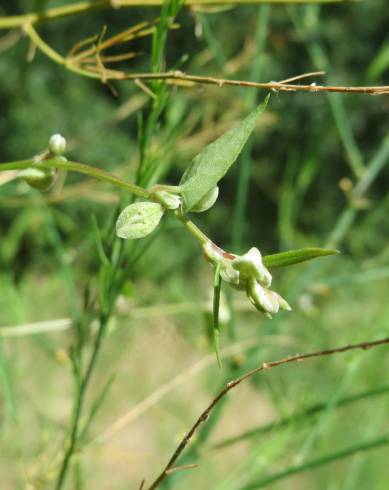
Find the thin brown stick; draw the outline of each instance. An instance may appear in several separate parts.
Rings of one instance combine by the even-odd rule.
[[[267,90],[271,90],[277,92],[296,92],[301,91],[313,93],[322,92],[355,93],[375,95],[382,94],[389,94],[389,86],[325,86],[314,83],[307,85],[293,84],[273,81],[269,82],[254,82],[230,79],[224,79],[212,77],[192,75],[181,72],[176,70],[171,72],[151,73],[125,74],[116,74],[118,80],[157,80],[182,81],[191,82],[197,84],[204,84],[215,85],[221,87],[225,85],[232,86],[248,87]],[[293,79],[301,78],[306,75],[302,75],[297,77],[293,77]]]
[[[303,354],[297,354],[276,361],[266,362],[242,376],[228,383],[219,393],[197,419],[189,431],[184,437],[178,446],[167,464],[161,473],[156,479],[148,488],[148,490],[155,490],[169,474],[172,467],[186,447],[201,424],[207,421],[212,411],[224,396],[244,381],[256,374],[288,363],[303,361],[311,358],[327,356],[348,351],[359,349],[367,350],[371,348],[389,343],[389,337],[380,340],[348,345],[336,348],[324,350]]]
[[[389,86],[329,86],[317,85],[315,82],[308,85],[291,84],[286,82],[313,76],[315,72],[295,76],[284,81],[256,82],[201,76],[186,74],[179,70],[156,73],[127,73],[120,71],[104,69],[104,79],[105,83],[114,80],[122,81],[126,80],[134,82],[139,81],[166,80],[166,82],[173,83],[206,84],[221,87],[225,85],[232,86],[248,87],[266,90],[289,92],[303,91],[312,93],[323,92],[355,93],[375,95],[384,94],[389,94]],[[25,32],[36,46],[51,59],[55,62],[76,73],[93,78],[101,79],[101,72],[100,67],[90,68],[87,70],[79,64],[72,62],[65,58],[50,47],[40,36],[31,23],[28,23],[23,26]],[[321,71],[316,74],[322,74]]]
[[[167,474],[169,475],[175,472],[190,469],[194,469],[198,467],[198,465],[196,464],[186,464],[188,465],[184,465],[171,468],[168,471],[167,469]]]
[[[289,83],[293,81],[301,80],[301,79],[310,77],[319,76],[323,76],[327,73],[324,71],[314,71],[316,72],[312,72],[306,73],[288,78],[278,82],[284,84]]]

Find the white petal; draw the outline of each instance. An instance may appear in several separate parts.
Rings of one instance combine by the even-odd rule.
[[[258,281],[265,286],[269,287],[271,283],[272,277],[270,273],[264,265],[262,261],[262,257],[260,252],[257,248],[253,247],[245,254],[241,256],[237,256],[232,262],[232,266],[242,274],[248,277],[254,277]]]

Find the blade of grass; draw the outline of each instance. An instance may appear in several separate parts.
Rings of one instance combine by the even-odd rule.
[[[240,490],[252,490],[265,487],[277,481],[279,481],[298,473],[303,473],[309,470],[338,461],[358,453],[385,446],[389,444],[389,433],[382,436],[363,443],[358,444],[350,447],[316,459],[301,465],[292,466],[282,471],[261,479],[252,482],[241,487]]]
[[[302,423],[308,422],[310,418],[316,415],[328,406],[328,402],[322,402],[309,407],[290,416],[254,429],[249,430],[237,435],[221,441],[213,446],[213,449],[220,449],[242,441],[278,430],[279,430],[292,424],[303,422]],[[355,402],[377,396],[383,395],[389,392],[389,385],[385,385],[379,387],[339,399],[336,403],[335,408],[340,408],[354,403]]]
[[[83,428],[80,432],[79,437],[79,441],[83,442],[87,436],[89,430],[93,421],[105,400],[112,386],[116,376],[115,374],[112,374],[103,386],[99,395],[93,403]]]
[[[288,12],[297,31],[303,39],[310,39],[305,44],[308,53],[313,63],[316,68],[328,72],[332,69],[330,63],[327,53],[318,37],[320,18],[319,20],[320,7],[307,5],[304,10],[297,10],[288,6]],[[348,161],[355,176],[358,177],[362,174],[364,167],[364,160],[355,138],[343,103],[343,99],[337,94],[327,94],[328,100],[335,122],[341,141],[346,151],[348,157]],[[305,17],[310,19],[309,25],[304,23],[304,13],[310,14]]]
[[[3,344],[0,338],[0,379],[2,380],[4,400],[5,400],[5,405],[12,420],[15,422],[17,421],[17,407],[14,392],[11,372],[4,354]]]
[[[232,235],[231,240],[232,249],[236,252],[240,252],[242,247],[242,243],[246,219],[245,219],[252,166],[252,160],[251,155],[253,144],[253,139],[249,139],[242,152],[239,164],[239,171],[233,215]],[[255,49],[253,57],[255,61],[252,66],[249,80],[255,81],[259,80],[263,69],[263,54],[266,41],[266,35],[269,24],[270,12],[270,6],[266,5],[259,8],[257,18],[255,40]],[[256,105],[256,92],[252,91],[246,91],[244,95],[245,97],[245,104],[250,112]]]
[[[214,281],[213,304],[213,340],[214,348],[219,368],[221,369],[222,367],[220,352],[220,335],[219,312],[220,305],[221,283],[220,268],[220,264],[218,264],[215,270]]]

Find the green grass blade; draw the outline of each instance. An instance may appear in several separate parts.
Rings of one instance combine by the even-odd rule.
[[[238,178],[236,190],[235,204],[233,214],[233,221],[231,241],[232,249],[238,252],[242,250],[243,240],[246,223],[246,214],[249,190],[251,184],[252,168],[253,161],[252,157],[253,139],[249,139],[244,148],[240,157]],[[265,64],[263,56],[267,38],[271,9],[269,5],[263,5],[258,8],[255,41],[255,51],[252,59],[255,60],[250,71],[249,80],[254,81],[260,80]],[[245,100],[245,104],[250,111],[255,107],[257,96],[256,91],[247,91],[244,94]]]
[[[385,435],[367,442],[358,444],[353,446],[313,460],[304,464],[292,466],[284,470],[259,480],[250,483],[240,488],[240,490],[252,490],[265,487],[275,482],[286,478],[292,475],[303,472],[346,458],[355,454],[387,445],[389,445],[389,434],[385,434]]]
[[[93,421],[105,400],[112,386],[115,379],[115,374],[112,374],[104,385],[100,393],[94,402],[92,406],[86,422],[81,432],[80,431],[79,439],[82,441],[87,435],[89,429]]]
[[[97,219],[95,214],[93,214],[92,219],[92,230],[96,247],[97,253],[100,261],[102,265],[109,267],[110,263],[108,258],[104,250],[104,247],[100,230],[98,226]]]
[[[6,406],[13,421],[17,421],[17,407],[15,398],[14,393],[12,381],[12,376],[5,358],[3,354],[3,346],[0,340],[0,379],[2,380],[3,388],[3,394]]]
[[[213,446],[214,449],[219,449],[262,435],[267,434],[276,430],[280,430],[292,424],[310,422],[308,421],[327,407],[328,402],[323,402],[311,406],[290,416],[278,420],[244,432],[237,435],[223,440]],[[368,399],[372,397],[387,394],[389,391],[389,384],[359,393],[340,399],[336,404],[334,408],[340,408],[361,400]]]
[[[221,286],[220,265],[218,265],[215,270],[214,283],[213,308],[213,339],[214,347],[218,364],[220,369],[222,366],[220,352],[220,335],[219,314],[220,302]]]

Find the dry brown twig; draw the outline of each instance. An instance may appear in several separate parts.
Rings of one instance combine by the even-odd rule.
[[[98,45],[86,50],[81,53],[77,53],[80,46],[84,46],[83,41],[73,48],[71,57],[64,57],[51,48],[41,37],[31,23],[27,23],[23,27],[24,32],[29,36],[34,45],[54,61],[69,70],[81,75],[101,80],[104,84],[113,81],[131,81],[137,84],[159,80],[175,84],[187,84],[194,85],[198,84],[213,85],[220,87],[229,86],[247,87],[278,92],[302,92],[316,93],[321,92],[354,93],[374,95],[389,94],[389,86],[329,86],[319,85],[315,82],[307,85],[289,83],[309,77],[323,74],[323,72],[314,72],[295,76],[282,81],[258,82],[219,78],[187,74],[179,70],[155,73],[128,73],[119,70],[107,69],[101,66],[101,61],[94,66],[82,66],[83,61],[98,53],[100,56],[102,51],[120,43],[126,42],[132,38],[136,26],[103,42]],[[151,34],[147,28],[144,30],[145,35]],[[90,38],[87,40],[92,42],[97,38]],[[134,34],[140,35],[141,29]]]
[[[307,74],[298,75],[284,81],[257,82],[229,79],[223,79],[212,77],[192,75],[176,70],[176,71],[160,73],[149,73],[127,74],[111,71],[113,78],[120,80],[142,80],[146,81],[157,80],[166,80],[171,82],[178,81],[190,82],[194,84],[202,84],[215,85],[220,87],[227,86],[232,86],[247,87],[267,90],[271,90],[275,92],[296,92],[301,91],[313,93],[324,92],[353,93],[376,95],[389,94],[389,86],[329,86],[319,85],[315,82],[307,85],[292,84],[287,82],[294,80],[294,81],[314,75],[323,74],[323,72],[315,72]]]
[[[164,469],[149,487],[147,490],[153,490],[159,487],[159,486],[172,471],[177,460],[201,425],[207,421],[211,413],[215,407],[231,390],[235,388],[244,381],[261,372],[286,364],[294,362],[300,362],[308,359],[327,356],[359,349],[366,350],[389,343],[389,337],[380,340],[364,342],[356,344],[352,344],[336,348],[324,350],[303,354],[298,354],[275,361],[265,362],[260,366],[252,370],[240,377],[228,383],[219,393],[197,419],[189,431],[185,435],[171,457]]]

